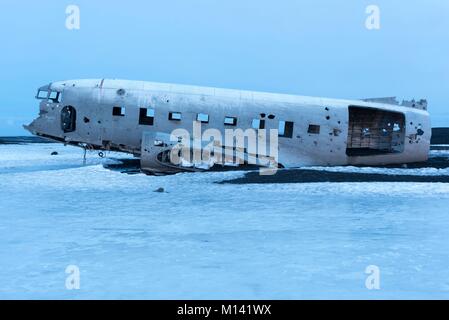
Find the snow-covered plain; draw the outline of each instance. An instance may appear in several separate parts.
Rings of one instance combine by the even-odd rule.
[[[449,298],[449,183],[336,183],[237,185],[214,183],[243,176],[243,172],[191,173],[160,177],[124,174],[106,169],[102,165],[106,160],[89,153],[85,166],[82,159],[83,150],[54,144],[32,144],[28,145],[0,145],[0,298],[59,298],[63,299],[120,298],[177,299],[294,299],[359,298],[363,299],[398,298]],[[81,274],[81,290],[66,290],[67,265],[79,266]],[[373,264],[380,268],[380,290],[367,290],[365,268]],[[166,193],[153,192],[162,186]],[[447,174],[442,172],[431,170],[431,174]],[[60,155],[50,156],[56,150]]]

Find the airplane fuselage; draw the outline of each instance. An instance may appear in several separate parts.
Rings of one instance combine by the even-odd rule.
[[[147,164],[147,171],[165,172],[160,153],[164,150],[154,149],[156,136],[170,135],[173,131],[182,129],[193,134],[193,123],[200,123],[202,132],[212,128],[226,135],[226,130],[278,130],[277,141],[278,165],[284,167],[355,165],[383,165],[427,161],[430,144],[431,132],[429,115],[422,101],[407,105],[357,100],[342,100],[202,87],[134,81],[100,79],[55,82],[40,88],[37,97],[40,101],[40,116],[25,128],[34,134],[65,143],[98,150],[110,150],[127,152],[139,157]],[[177,171],[172,165],[166,171]],[[223,142],[221,147],[226,148]]]

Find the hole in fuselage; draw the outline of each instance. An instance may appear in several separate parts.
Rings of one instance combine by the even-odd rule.
[[[349,156],[367,156],[383,154],[399,153],[404,150],[405,130],[405,117],[402,113],[383,110],[372,108],[349,106],[349,115],[348,138],[346,154]]]

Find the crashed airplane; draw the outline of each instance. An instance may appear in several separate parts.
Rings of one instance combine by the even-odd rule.
[[[97,79],[54,82],[38,89],[36,98],[40,100],[39,117],[24,127],[34,135],[90,150],[126,152],[140,158],[142,172],[160,174],[204,170],[227,166],[258,166],[284,168],[311,166],[332,166],[355,165],[377,166],[427,161],[431,136],[430,120],[426,100],[397,102],[395,98],[352,100],[331,99],[192,86],[121,80]],[[209,157],[205,159],[203,150],[208,150]],[[179,152],[187,148],[188,152]]]

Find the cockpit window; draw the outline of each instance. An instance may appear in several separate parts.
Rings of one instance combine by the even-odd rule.
[[[53,100],[51,101],[55,103],[60,103],[61,93],[56,91],[51,91],[49,96],[49,100]]]
[[[61,101],[62,94],[61,92],[53,91],[48,92],[48,90],[46,89],[39,89],[38,93],[36,97],[38,99],[44,100],[47,99],[54,103],[60,103]]]
[[[36,98],[39,99],[47,99],[48,95],[48,90],[39,90],[37,95]]]

